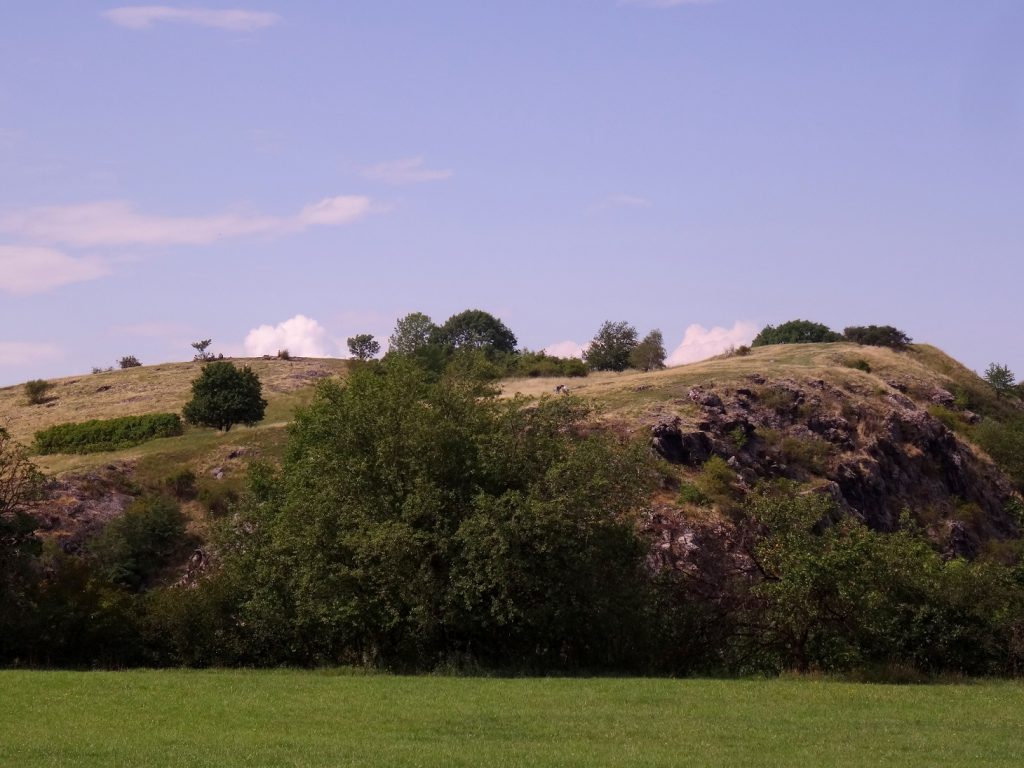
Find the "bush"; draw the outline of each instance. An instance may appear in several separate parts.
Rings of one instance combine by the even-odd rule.
[[[872,368],[869,362],[861,357],[856,359],[850,360],[845,363],[846,367],[853,369],[862,371],[866,373],[872,373]]]
[[[47,380],[32,380],[25,383],[24,390],[29,404],[34,405],[45,403],[47,400],[46,396],[52,385]]]
[[[236,424],[253,426],[263,419],[267,403],[262,396],[262,387],[258,376],[247,366],[241,369],[228,362],[210,362],[204,366],[201,375],[192,383],[192,399],[184,406],[183,415],[188,423],[216,428],[227,432]]]
[[[582,360],[577,358],[564,358],[548,355],[544,351],[536,352],[525,350],[521,353],[512,357],[507,374],[511,376],[538,377],[585,377],[588,373],[588,368]]]
[[[181,552],[186,541],[184,516],[176,503],[164,497],[151,497],[136,500],[121,517],[113,519],[89,545],[89,551],[95,559],[104,578],[114,583],[137,591],[150,583],[173,555]]]
[[[678,497],[679,503],[690,504],[702,507],[707,506],[711,503],[711,499],[693,483],[687,482],[681,483]]]
[[[138,358],[133,355],[129,355],[119,359],[118,364],[121,369],[126,369],[135,367],[139,367],[142,365]]]
[[[886,347],[896,350],[905,349],[912,340],[908,335],[892,326],[883,326],[872,325],[868,326],[857,326],[849,327],[844,330],[844,338],[851,342],[863,345]]]
[[[739,489],[737,483],[737,474],[724,459],[718,456],[714,456],[705,463],[701,473],[696,479],[694,484],[698,490],[704,497],[721,505],[728,506],[739,497]]]
[[[193,499],[197,496],[196,475],[189,469],[183,469],[170,476],[165,480],[164,484],[168,492],[173,497],[183,501]]]
[[[734,353],[736,356],[743,357],[750,355],[752,350],[750,346],[746,345],[741,345],[735,348]]]
[[[816,343],[836,342],[842,339],[841,335],[822,324],[798,319],[781,324],[777,327],[770,325],[766,326],[755,338],[752,343],[753,347],[781,344]]]
[[[291,356],[288,349],[279,349],[277,353],[276,357],[281,360],[285,360],[286,361],[291,360]]]
[[[1017,416],[1003,422],[988,418],[984,419],[971,433],[974,439],[997,463],[1009,476],[1019,490],[1024,492],[1024,416]]]
[[[37,432],[35,438],[35,450],[42,455],[62,453],[71,454],[82,454],[120,450],[158,438],[178,436],[183,433],[182,421],[177,414],[159,413],[140,416],[123,417],[114,419],[62,424]]]

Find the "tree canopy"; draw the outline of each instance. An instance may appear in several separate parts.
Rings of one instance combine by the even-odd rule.
[[[375,357],[380,351],[380,345],[371,334],[359,334],[347,339],[347,346],[352,357],[360,361],[367,361]]]
[[[890,325],[882,326],[870,325],[868,326],[855,326],[846,328],[843,335],[846,340],[863,345],[880,346],[898,350],[904,349],[912,340],[906,333]]]
[[[183,410],[183,416],[188,423],[216,428],[227,432],[236,424],[252,426],[263,419],[267,403],[262,396],[262,388],[258,375],[247,366],[241,369],[226,361],[218,361],[205,364],[200,375],[192,384],[192,397]]]
[[[555,666],[592,662],[641,630],[636,613],[644,598],[643,545],[633,530],[632,513],[640,499],[645,458],[608,437],[573,438],[569,433],[587,412],[574,398],[549,398],[527,409],[520,400],[500,401],[468,379],[430,377],[418,366],[399,358],[375,368],[356,369],[344,383],[323,382],[312,405],[297,416],[282,473],[255,477],[251,497],[241,510],[227,565],[246,591],[239,612],[252,637],[265,639],[266,662],[374,660],[381,664],[425,668],[444,658],[472,657],[500,665]]]
[[[584,353],[584,360],[594,370],[622,371],[630,367],[630,357],[633,351],[638,345],[638,334],[636,329],[626,321],[605,321]]]
[[[752,343],[753,347],[781,344],[822,343],[840,341],[843,337],[823,324],[805,320],[796,319],[777,326],[768,325],[756,336]]]
[[[420,312],[412,312],[399,319],[393,333],[389,339],[389,352],[397,354],[412,355],[426,347],[437,332],[437,327],[429,316]]]
[[[630,367],[643,371],[659,370],[666,368],[665,361],[667,355],[664,345],[663,336],[661,330],[655,329],[648,334],[630,353]]]
[[[433,340],[455,351],[483,351],[490,354],[497,353],[515,353],[518,342],[516,336],[502,321],[487,312],[477,309],[469,309],[452,316],[433,333]]]

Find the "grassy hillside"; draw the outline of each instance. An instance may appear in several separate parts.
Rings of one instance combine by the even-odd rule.
[[[729,766],[1015,766],[1024,761],[1023,733],[1018,714],[1024,704],[1024,686],[1007,683],[899,687],[796,680],[738,681],[619,679],[501,679],[369,677],[297,672],[167,672],[93,673],[1,672],[0,686],[6,714],[0,723],[0,764],[29,768],[58,765],[95,766],[368,766]]]
[[[902,381],[910,395],[925,398],[937,388],[967,392],[974,407],[1006,408],[1005,403],[997,402],[976,375],[934,347],[920,344],[901,354],[888,349],[840,343],[762,347],[743,357],[725,357],[657,372],[595,373],[584,379],[544,378],[506,380],[501,386],[504,397],[518,394],[533,397],[551,394],[557,384],[568,384],[574,394],[592,402],[601,417],[638,429],[667,414],[692,412],[693,407],[685,398],[693,386],[736,386],[757,374],[773,379],[824,380],[836,386],[861,388],[866,395],[892,393],[888,381]],[[316,379],[345,373],[347,362],[335,359],[298,359],[289,361],[256,359],[234,361],[252,366],[261,378],[268,403],[267,419],[256,429],[237,428],[225,436],[210,430],[189,429],[184,437],[158,440],[139,447],[109,454],[40,457],[38,464],[52,474],[85,470],[122,460],[138,462],[142,473],[163,474],[181,466],[194,465],[201,470],[217,464],[222,455],[241,448],[273,454],[285,440],[280,428],[289,421],[296,407],[309,401]],[[0,389],[0,420],[18,440],[29,444],[37,430],[56,424],[164,411],[179,411],[189,397],[190,384],[200,370],[199,362],[165,364],[54,380],[48,403],[29,407],[21,385]],[[856,361],[868,362],[870,373],[849,367]]]
[[[199,362],[162,364],[53,380],[46,404],[28,405],[21,385],[0,389],[0,421],[16,439],[29,445],[38,430],[57,424],[159,412],[179,412],[190,396],[191,383],[202,369]],[[296,407],[309,401],[316,381],[325,377],[343,375],[347,361],[333,359],[266,360],[259,358],[232,361],[237,364],[251,366],[261,379],[268,404],[266,420],[255,429],[237,428],[227,435],[204,429],[189,429],[183,437],[159,440],[128,450],[105,454],[39,457],[38,463],[45,471],[58,474],[72,470],[82,470],[121,460],[137,460],[144,464],[165,464],[170,467],[215,457],[220,446],[244,447],[278,444],[283,438],[281,427],[289,421]]]

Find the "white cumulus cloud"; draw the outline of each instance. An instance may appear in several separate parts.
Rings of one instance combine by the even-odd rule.
[[[672,366],[704,360],[722,353],[731,347],[749,344],[757,333],[757,327],[750,322],[737,321],[732,328],[714,327],[710,329],[698,324],[692,324],[686,329],[682,343],[668,356],[667,365]]]
[[[274,13],[241,9],[182,8],[158,5],[127,6],[110,9],[103,12],[103,16],[118,26],[134,29],[146,29],[162,22],[175,22],[234,31],[248,32],[275,25],[280,21],[280,16]]]
[[[584,353],[589,346],[589,343],[582,345],[570,340],[554,343],[545,347],[543,351],[547,354],[553,356],[569,358],[569,357],[582,358]]]
[[[0,341],[0,366],[11,367],[21,367],[54,360],[62,358],[62,350],[56,345],[45,343],[6,341]]]
[[[28,246],[0,246],[0,291],[16,295],[27,295],[44,292],[64,285],[95,279],[108,274],[108,269],[102,261],[87,257],[72,257],[54,249]]]
[[[127,201],[103,201],[73,205],[36,207],[0,216],[0,232],[14,235],[39,242],[58,243],[81,247],[144,245],[202,245],[229,238],[258,235],[273,235],[298,232],[314,226],[333,226],[350,223],[370,213],[373,207],[370,199],[362,196],[338,196],[325,199],[305,207],[296,214],[283,217],[249,213],[226,213],[202,216],[166,216],[142,213]]]
[[[249,356],[275,355],[279,350],[287,349],[291,355],[302,357],[329,357],[335,344],[327,332],[315,319],[299,314],[277,325],[263,325],[250,331],[244,342],[245,353]]]
[[[454,176],[454,171],[450,169],[433,169],[426,167],[425,159],[421,156],[380,163],[363,169],[362,176],[367,179],[394,185],[404,185],[445,180]]]

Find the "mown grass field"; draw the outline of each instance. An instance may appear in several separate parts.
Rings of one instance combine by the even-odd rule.
[[[502,679],[368,676],[310,672],[1,672],[0,765],[33,768],[40,766],[218,766],[588,766],[1020,766],[1024,761],[1024,686],[1014,683],[913,686],[871,685],[789,679],[746,681],[623,679]]]

